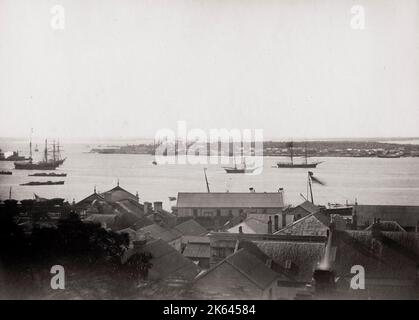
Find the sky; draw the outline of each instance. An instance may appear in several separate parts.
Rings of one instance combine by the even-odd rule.
[[[185,120],[189,129],[263,129],[264,137],[275,139],[285,138],[394,137],[419,136],[419,0],[344,1],[326,0],[273,1],[263,0],[152,0],[124,0],[0,0],[0,137],[28,137],[32,127],[35,136],[61,138],[108,138],[153,137],[158,130],[165,128],[176,130],[178,121]],[[56,4],[64,9],[64,29],[53,28],[51,21],[58,16],[50,11]],[[364,9],[364,29],[354,28],[352,7],[359,5]]]

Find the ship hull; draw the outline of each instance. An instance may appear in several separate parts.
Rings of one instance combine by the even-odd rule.
[[[24,186],[34,186],[51,185],[64,185],[64,181],[58,181],[56,182],[48,181],[46,182],[32,182],[21,184],[19,185]]]
[[[285,163],[277,163],[277,167],[280,168],[316,168],[319,163],[300,164]]]
[[[24,162],[15,162],[14,165],[16,170],[54,170],[56,169],[58,165],[54,163],[48,163],[44,162],[40,163]]]
[[[257,169],[246,169],[242,168],[244,169],[229,168],[225,168],[223,169],[227,172],[225,173],[232,174],[241,174],[248,173],[252,173]]]
[[[62,174],[46,173],[36,173],[34,174],[30,174],[29,176],[46,177],[65,177],[68,175],[66,174]]]

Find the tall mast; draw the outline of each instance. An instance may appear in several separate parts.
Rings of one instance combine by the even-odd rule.
[[[60,150],[59,140],[58,139],[57,146],[57,159],[60,160],[61,159]]]
[[[311,178],[310,171],[308,173],[308,179],[307,184],[308,182],[308,188],[310,192],[310,195],[311,201],[314,205],[314,202],[312,188]],[[308,199],[308,194],[307,197]]]
[[[48,160],[48,156],[47,143],[47,139],[45,139],[45,144],[44,155],[44,159],[46,163]]]
[[[210,193],[209,183],[207,177],[206,172],[207,168],[204,168],[204,173],[206,184],[208,194],[209,193]]]
[[[293,143],[292,140],[289,144],[290,152],[290,156],[291,164],[293,164]]]
[[[55,163],[56,159],[56,151],[55,140],[53,140],[53,160]]]
[[[30,145],[30,160],[32,160],[32,142],[33,128],[31,128],[31,132],[30,143],[29,147]]]

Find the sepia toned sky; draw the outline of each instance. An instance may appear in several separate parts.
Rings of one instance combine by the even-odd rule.
[[[156,131],[163,128],[177,128],[177,120],[185,120],[189,128],[211,129],[216,128],[263,129],[265,138],[311,138],[419,136],[419,0],[345,1],[325,0],[278,1],[258,0],[124,0],[0,0],[0,137],[27,137],[33,127],[35,136],[66,138],[99,137],[153,137]],[[50,23],[54,15],[50,11],[55,5],[63,6],[65,15],[64,29],[54,29]],[[354,29],[351,8],[360,4],[365,10],[365,24],[363,29]]]

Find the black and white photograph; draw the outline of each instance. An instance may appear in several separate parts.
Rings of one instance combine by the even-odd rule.
[[[419,0],[0,0],[0,300],[113,300],[160,301],[159,318],[185,319],[208,315],[254,316],[261,312],[257,300],[419,300]],[[196,306],[191,301],[206,302],[205,308]]]

